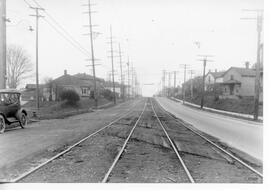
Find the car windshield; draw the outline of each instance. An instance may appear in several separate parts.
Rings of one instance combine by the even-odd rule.
[[[15,104],[19,102],[19,94],[13,93],[0,93],[0,105],[6,105]]]

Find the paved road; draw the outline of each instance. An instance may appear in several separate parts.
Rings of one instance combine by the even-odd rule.
[[[47,151],[48,153],[55,154],[54,151],[55,150],[71,143],[76,142],[82,138],[104,126],[121,115],[127,112],[137,101],[132,102],[130,101],[125,103],[117,105],[117,106],[94,112],[74,116],[64,119],[44,120],[39,122],[30,124],[26,129],[20,129],[20,128],[8,131],[0,135],[0,179],[10,171],[7,169],[15,164],[23,165],[25,163],[32,164],[39,161],[37,156]]]
[[[185,106],[180,103],[164,98],[160,97],[156,99],[165,109],[173,114],[179,118],[191,124],[198,129],[204,132],[220,139],[221,141],[226,143],[233,147],[238,149],[262,161],[263,153],[263,125],[259,123],[254,122],[230,117],[204,111],[192,108]]]

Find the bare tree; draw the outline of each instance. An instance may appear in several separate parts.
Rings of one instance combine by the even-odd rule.
[[[28,55],[24,49],[20,47],[15,45],[12,45],[8,47],[7,54],[7,80],[9,88],[17,88],[21,83],[24,79],[31,77],[31,75],[30,74],[33,69],[31,61]]]

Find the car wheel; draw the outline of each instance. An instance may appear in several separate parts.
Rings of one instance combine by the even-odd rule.
[[[27,116],[23,113],[21,113],[20,120],[19,119],[20,125],[23,129],[24,128],[27,126]]]
[[[6,126],[4,117],[1,115],[0,116],[0,134],[3,133],[4,133]]]

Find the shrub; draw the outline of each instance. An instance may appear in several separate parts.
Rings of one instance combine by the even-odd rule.
[[[80,96],[73,90],[64,90],[60,95],[61,100],[66,100],[68,104],[75,105],[76,105],[79,100],[80,100]]]
[[[100,94],[104,96],[103,97],[107,99],[108,100],[112,101],[114,97],[114,95],[112,91],[108,89],[105,90]]]

